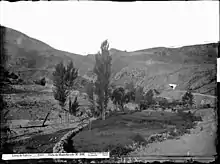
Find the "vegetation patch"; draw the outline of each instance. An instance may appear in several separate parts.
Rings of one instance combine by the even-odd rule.
[[[199,120],[197,117],[188,114],[182,113],[175,113],[165,112],[162,117],[159,112],[152,112],[151,116],[147,115],[146,111],[136,112],[132,114],[127,114],[110,117],[105,120],[94,120],[91,131],[86,128],[72,139],[75,150],[81,152],[110,151],[112,155],[119,156],[124,155],[133,150],[138,146],[147,144],[153,141],[162,141],[161,137],[164,138],[173,138],[181,135],[188,132],[188,130],[194,126],[194,121]],[[164,137],[163,135],[157,139],[159,137],[149,139],[149,137],[158,133],[160,134],[165,133],[169,133],[169,136]],[[133,145],[134,143],[137,145],[134,147],[129,147],[129,145]],[[167,125],[174,125],[171,127]]]

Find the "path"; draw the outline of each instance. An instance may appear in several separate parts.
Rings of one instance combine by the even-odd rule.
[[[159,155],[163,155],[172,156],[177,155],[181,156],[186,155],[198,156],[209,157],[213,157],[213,155],[216,155],[215,144],[215,136],[216,128],[215,124],[213,120],[213,115],[208,114],[208,112],[211,113],[211,112],[207,110],[208,111],[202,111],[204,116],[203,121],[198,124],[196,128],[191,130],[191,133],[180,137],[179,139],[171,139],[160,142],[149,144],[146,148],[138,150],[137,150],[128,155],[134,156],[138,156],[142,157],[147,155],[150,156]],[[200,131],[202,126],[202,131]]]
[[[203,96],[211,98],[215,98],[214,99],[218,97],[210,95],[205,94],[195,93],[192,94],[194,95]],[[175,90],[173,91],[185,93],[187,91]]]

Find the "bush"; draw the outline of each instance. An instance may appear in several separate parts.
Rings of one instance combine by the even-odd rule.
[[[90,103],[90,106],[89,106],[91,113],[94,117],[98,117],[100,114],[100,110],[98,110],[96,101],[95,96],[95,87],[93,83],[91,82],[90,82],[85,86],[85,90],[88,96],[88,99]]]
[[[211,108],[211,105],[209,104],[204,104],[200,105],[200,108]]]
[[[183,105],[187,105],[188,107],[192,107],[194,103],[194,97],[192,93],[191,94],[191,90],[189,90],[183,95],[182,99]]]
[[[133,135],[131,139],[136,143],[139,145],[143,145],[147,143],[147,142],[144,137],[137,133],[136,135],[135,133],[134,137]]]
[[[105,151],[110,151],[110,156],[121,157],[119,156],[125,155],[132,151],[132,149],[131,148],[127,148],[121,145],[111,145],[107,146],[107,147]]]
[[[40,81],[40,84],[43,86],[45,86],[46,82],[45,76],[44,79],[43,77]]]
[[[12,72],[12,74],[11,72],[8,76],[10,77],[8,78],[17,79],[19,78],[19,76]]]
[[[167,99],[162,97],[156,97],[154,100],[155,102],[159,104],[159,106],[166,108],[170,107],[169,106],[169,103]]]
[[[125,97],[124,95],[125,103],[134,102],[135,100],[135,92],[133,91],[128,91],[126,92],[125,90]]]
[[[184,104],[179,100],[173,100],[172,102],[168,102],[168,107],[170,108],[178,106],[182,106]]]
[[[119,105],[124,112],[125,97],[125,92],[124,88],[120,87],[118,88],[116,88],[113,92],[111,98],[114,104],[115,105]]]
[[[46,82],[46,80],[44,76],[43,78],[42,78],[39,80],[35,80],[34,82],[35,84],[45,86]]]
[[[144,110],[150,107],[150,104],[146,101],[142,100],[140,103],[140,110]]]
[[[77,100],[77,97],[74,98],[76,99],[72,102],[69,96],[69,110],[70,114],[71,114],[75,116],[76,116],[78,110],[80,106]]]
[[[153,90],[151,88],[144,96],[144,100],[147,101],[148,105],[153,105],[155,102],[153,98],[154,96]]]

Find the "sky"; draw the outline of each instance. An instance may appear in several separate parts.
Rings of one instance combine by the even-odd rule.
[[[219,41],[219,5],[218,1],[194,1],[188,2],[180,1],[158,2],[154,1],[150,2],[129,2],[125,3],[109,2],[53,2],[40,1],[36,2],[18,2],[14,3],[6,2],[0,2],[0,21],[1,25],[17,30],[31,37],[42,41],[57,49],[83,55],[92,54],[96,53],[100,50],[100,46],[103,41],[108,39],[110,48],[115,48],[121,50],[132,51],[155,47],[178,47],[186,45],[201,44]]]

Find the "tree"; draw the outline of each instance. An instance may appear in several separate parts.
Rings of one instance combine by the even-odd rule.
[[[73,62],[71,61],[67,66],[66,68],[63,63],[64,62],[60,62],[60,63],[56,65],[55,70],[53,73],[53,84],[55,88],[53,91],[54,95],[54,98],[58,101],[60,106],[61,106],[62,110],[64,110],[66,119],[69,111],[65,109],[66,102],[68,95],[69,97],[70,89],[73,87],[74,81],[78,76],[78,69],[74,68]]]
[[[165,98],[161,97],[157,97],[153,100],[156,102],[160,105],[160,107],[164,108],[162,109],[168,108],[169,104],[168,100]]]
[[[144,96],[143,98],[143,87],[139,86],[138,85],[135,91],[135,103],[139,105],[139,109],[140,109],[140,105],[142,100],[143,100]]]
[[[102,119],[105,120],[105,115],[109,98],[110,93],[109,92],[110,81],[111,73],[111,65],[112,57],[111,57],[108,49],[109,47],[108,41],[106,39],[101,45],[101,54],[99,51],[99,53],[95,55],[95,65],[93,70],[97,77],[96,81],[95,82],[95,93],[96,93],[98,97],[97,102],[99,106],[100,112],[102,115]]]
[[[91,82],[87,84],[86,87],[86,92],[88,96],[89,101],[91,105],[90,106],[91,114],[96,117],[99,115],[99,112],[96,106],[98,105],[96,105],[95,92],[95,87],[93,82]]]
[[[90,103],[89,110],[88,110],[83,111],[88,113],[86,114],[90,117],[97,117],[99,114],[98,108],[96,106],[95,91],[95,86],[93,82],[91,81],[85,86],[85,90],[88,96],[88,97]],[[91,131],[92,125],[92,121],[89,121],[89,128]]]
[[[135,86],[133,82],[131,80],[129,83],[125,83],[125,101],[126,103],[131,102],[133,101],[134,103],[135,99]]]
[[[125,98],[125,103],[134,102],[135,100],[135,92],[133,91],[126,91],[125,89],[125,95],[124,100]]]
[[[80,106],[78,101],[77,100],[77,95],[72,103],[72,101],[70,97],[69,98],[69,113],[75,116],[76,116],[76,115],[78,111]]]
[[[153,100],[154,94],[152,89],[150,89],[144,96],[144,100],[147,101],[147,104],[150,105],[154,104],[154,98]]]
[[[194,103],[194,97],[190,89],[183,95],[182,100],[183,104],[189,106],[187,107],[192,107]]]
[[[120,88],[117,88],[114,90],[111,98],[113,102],[117,107],[118,104],[121,108],[123,112],[124,111],[125,97],[125,91],[123,87],[118,87]]]

